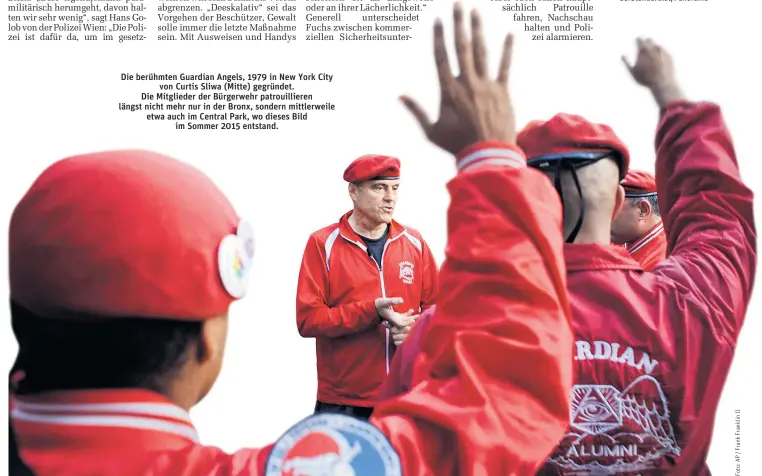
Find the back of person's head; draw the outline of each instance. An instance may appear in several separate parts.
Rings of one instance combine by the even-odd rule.
[[[564,209],[564,233],[568,242],[587,242],[608,243],[612,221],[623,202],[623,190],[619,183],[629,167],[629,152],[627,148],[608,126],[591,123],[580,116],[565,114],[558,114],[546,122],[532,121],[518,135],[517,142],[527,156],[529,165],[543,171],[554,184],[559,193]]]
[[[605,158],[574,170],[580,186],[578,189],[572,170],[561,169],[560,174],[561,178],[560,182],[563,193],[563,211],[565,236],[569,236],[576,225],[578,219],[584,212],[584,217],[579,232],[587,236],[593,231],[601,230],[601,235],[608,232],[613,218],[622,206],[623,198],[619,184],[619,167],[616,161],[610,158]],[[557,172],[548,171],[547,175],[555,184],[555,176]]]
[[[202,338],[203,321],[192,321],[154,318],[112,317],[67,314],[64,318],[49,318],[36,315],[12,302],[11,306],[12,326],[19,345],[17,367],[23,370],[24,376],[16,385],[15,394],[22,395],[62,390],[141,388],[162,393],[192,357],[191,350],[197,348]]]
[[[228,305],[245,294],[252,264],[253,246],[251,227],[240,220],[229,201],[205,174],[187,164],[153,152],[128,150],[81,155],[61,160],[44,171],[17,205],[10,223],[9,256],[12,326],[20,347],[16,368],[25,374],[17,389],[20,394],[74,389],[145,388],[168,394],[172,388],[182,388],[184,404],[192,406],[209,391],[219,372],[227,330]]]

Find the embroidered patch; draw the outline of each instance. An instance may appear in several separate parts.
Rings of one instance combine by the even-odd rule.
[[[547,462],[567,474],[633,474],[637,472],[665,470],[665,460],[676,459],[681,453],[672,424],[669,400],[654,372],[659,363],[647,353],[617,343],[577,341],[577,361],[599,362],[606,368],[615,365],[622,365],[643,372],[623,388],[604,384],[576,384],[572,389],[569,429]]]
[[[403,261],[399,263],[400,270],[400,274],[399,276],[403,283],[408,284],[412,284],[414,280],[414,264],[408,261]]]
[[[265,476],[401,476],[402,472],[399,457],[385,436],[374,426],[364,421],[346,415],[323,413],[308,417],[287,431],[275,444],[268,458],[266,466]]]

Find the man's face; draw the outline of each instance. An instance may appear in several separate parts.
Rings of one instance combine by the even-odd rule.
[[[399,180],[378,180],[374,181],[368,181],[356,186],[350,187],[350,195],[353,201],[355,210],[356,210],[368,219],[378,224],[389,223],[392,221],[393,215],[395,209],[399,184]]]
[[[644,225],[644,221],[641,213],[642,211],[640,206],[633,206],[626,202],[614,219],[612,223],[611,236],[612,242],[616,244],[623,244],[632,242],[640,238],[645,230],[642,229]]]

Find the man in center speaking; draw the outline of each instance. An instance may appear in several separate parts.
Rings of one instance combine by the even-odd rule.
[[[381,386],[388,373],[390,361],[397,344],[403,341],[418,314],[434,304],[438,269],[430,249],[418,232],[393,220],[400,178],[400,162],[398,158],[381,155],[364,155],[351,163],[343,173],[354,208],[342,216],[339,221],[311,234],[305,249],[299,276],[296,304],[297,327],[302,338],[316,338],[316,350],[318,385],[315,413],[336,412],[367,419],[372,413]]]

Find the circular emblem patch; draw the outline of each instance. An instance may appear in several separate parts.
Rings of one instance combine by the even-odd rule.
[[[386,437],[375,427],[367,422],[347,415],[323,413],[307,417],[289,430],[275,443],[267,462],[265,476],[401,476],[402,471],[399,457]]]
[[[251,276],[251,268],[254,252],[253,228],[249,222],[242,220],[239,224],[235,235],[231,234],[224,237],[220,244],[218,251],[218,266],[223,286],[232,297],[239,299],[245,296]]]

